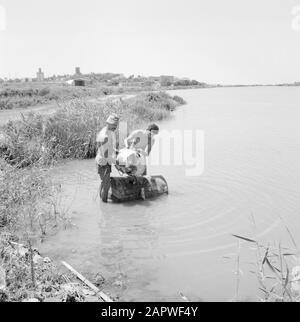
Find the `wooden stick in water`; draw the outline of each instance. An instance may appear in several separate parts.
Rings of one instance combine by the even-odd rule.
[[[113,302],[113,300],[108,296],[101,291],[94,285],[89,281],[82,275],[78,272],[70,265],[67,263],[63,261],[62,260],[62,264],[67,268],[74,274],[83,282],[88,286],[97,294],[99,294],[103,301],[108,302]]]

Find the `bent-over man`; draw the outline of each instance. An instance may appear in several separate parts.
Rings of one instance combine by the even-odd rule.
[[[142,153],[146,156],[149,156],[155,141],[154,142],[154,138],[159,132],[159,127],[155,124],[150,124],[147,128],[146,130],[141,130],[143,129],[133,131],[124,141],[126,147],[129,148],[134,149],[138,152]],[[147,170],[144,171],[143,175],[147,175]]]

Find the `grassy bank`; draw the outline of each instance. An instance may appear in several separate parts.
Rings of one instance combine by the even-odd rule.
[[[172,97],[167,94],[163,93],[155,93],[141,94],[127,100],[112,101],[108,101],[100,103],[92,103],[83,99],[73,100],[62,104],[56,113],[50,116],[44,116],[32,113],[28,115],[19,121],[10,122],[2,128],[2,145],[0,145],[0,156],[10,164],[22,167],[34,164],[49,164],[56,160],[70,158],[90,158],[95,157],[96,151],[95,138],[97,133],[105,124],[105,120],[111,112],[115,112],[120,116],[120,120],[127,123],[128,132],[147,123],[162,120],[170,117],[171,111],[185,102],[179,97]]]
[[[18,108],[25,108],[31,106],[46,104],[55,101],[61,102],[78,98],[97,97],[112,94],[111,90],[105,88],[79,87],[70,86],[66,85],[50,84],[32,84],[30,85],[18,85],[4,87],[0,89],[0,110],[6,110]]]
[[[61,103],[75,99],[104,97],[108,95],[135,94],[143,92],[149,92],[153,91],[153,86],[137,84],[134,81],[130,86],[122,87],[106,83],[99,84],[95,83],[88,86],[83,87],[71,85],[47,82],[44,83],[16,83],[0,85],[0,110],[25,109],[28,107],[33,107],[38,105],[51,104],[57,102]],[[194,87],[182,86],[162,86],[161,91],[180,89],[196,88]]]
[[[54,233],[60,227],[68,227],[68,218],[57,202],[59,193],[59,187],[54,186],[47,176],[48,166],[61,159],[74,158],[91,158],[95,156],[96,152],[95,138],[98,131],[105,125],[105,121],[110,113],[115,112],[119,114],[121,121],[126,122],[128,127],[128,132],[147,123],[162,120],[170,117],[171,111],[185,102],[179,97],[172,97],[164,93],[147,93],[125,100],[92,103],[82,98],[62,103],[57,111],[52,116],[44,116],[32,113],[18,121],[9,121],[0,131],[0,301],[20,301],[33,298],[39,301],[43,301],[50,297],[60,301],[72,301],[97,300],[86,295],[88,291],[79,286],[70,285],[70,278],[58,273],[51,260],[42,258],[33,247],[37,240],[43,239],[47,235]]]

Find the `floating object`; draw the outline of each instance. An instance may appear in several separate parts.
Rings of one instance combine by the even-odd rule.
[[[111,183],[110,194],[109,198],[115,202],[121,202],[152,198],[164,194],[168,194],[168,185],[166,181],[163,176],[125,176],[123,177],[111,177]]]

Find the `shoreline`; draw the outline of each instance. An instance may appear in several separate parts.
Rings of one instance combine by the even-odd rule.
[[[219,85],[197,86],[188,86],[166,87],[160,88],[162,89],[148,91],[148,90],[135,91],[131,91],[125,92],[121,94],[112,94],[104,96],[95,97],[91,97],[87,99],[88,102],[95,103],[106,101],[112,99],[112,100],[125,99],[125,100],[133,97],[139,94],[146,93],[155,93],[164,91],[168,92],[180,90],[205,89],[234,88],[246,88],[269,87],[300,87],[300,85],[288,84],[281,85],[279,84],[272,85],[271,83],[266,85]],[[58,101],[53,102],[55,103],[48,103],[35,105],[24,108],[0,109],[0,127],[6,124],[10,120],[14,121],[20,118],[22,114],[32,113],[40,113],[44,115],[49,115],[54,114],[62,103]],[[75,99],[73,99],[65,102],[70,102]]]

